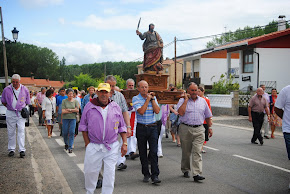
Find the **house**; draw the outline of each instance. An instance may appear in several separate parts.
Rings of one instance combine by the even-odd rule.
[[[33,75],[32,77],[21,77],[21,81],[20,82],[21,84],[26,86],[30,91],[40,91],[41,87],[50,88],[50,87],[54,87],[56,90],[56,91],[62,87],[66,83],[62,81],[51,81],[48,79],[34,79]]]
[[[183,83],[185,87],[188,82],[194,82],[199,85],[199,84],[203,85],[207,88],[211,88],[212,84],[219,80],[221,75],[227,73],[229,69],[227,66],[228,55],[226,51],[220,50],[215,51],[213,47],[197,51],[176,57],[178,59],[183,59]],[[238,66],[239,56],[239,52],[231,55],[230,56],[232,68],[229,72],[236,73]]]
[[[290,79],[289,75],[290,69],[290,28],[286,29],[286,25],[283,30],[267,34],[257,37],[247,39],[227,44],[214,48],[214,51],[226,51],[227,55],[227,69],[229,70],[236,66],[236,61],[233,62],[232,55],[239,54],[238,71],[238,75],[235,79],[240,85],[240,90],[256,90],[260,84],[264,84],[267,88],[267,92],[270,92],[272,88],[276,88],[279,91],[284,87],[290,84]]]
[[[165,74],[169,74],[168,80],[167,81],[168,85],[171,84],[175,84],[175,64],[174,60],[172,60],[168,58],[167,57],[165,61],[164,59],[162,66],[163,64],[164,72]],[[182,84],[182,72],[183,60],[179,59],[180,60],[176,60],[176,85]],[[141,64],[137,66],[138,70],[138,74],[142,74],[143,72],[143,64]]]

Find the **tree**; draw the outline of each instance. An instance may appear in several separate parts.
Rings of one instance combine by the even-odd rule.
[[[212,41],[207,42],[206,47],[209,48],[218,46],[226,43],[244,39],[249,38],[255,37],[270,33],[277,31],[278,27],[278,22],[273,20],[272,22],[271,22],[263,28],[259,26],[254,26],[256,27],[252,28],[249,26],[244,27],[244,29],[238,29],[234,32],[229,31],[229,32],[223,34],[219,37],[214,37],[212,40]],[[286,24],[286,28],[289,28],[289,26],[290,25]]]
[[[95,79],[91,78],[91,76],[87,74],[80,73],[80,75],[79,76],[75,76],[75,79],[71,82],[70,82],[65,86],[70,87],[78,87],[79,90],[85,90],[85,92],[87,88],[91,86],[97,87],[97,83]]]
[[[59,80],[59,63],[58,56],[51,49],[38,47],[34,45],[17,42],[16,43],[12,42],[7,42],[6,47],[7,61],[8,71],[9,77],[16,73],[20,74],[21,76],[28,77],[32,75],[36,78],[48,78],[52,80]],[[3,60],[0,60],[0,69],[4,69]],[[4,72],[0,70],[0,76],[4,76]],[[3,53],[3,48],[0,46],[0,52]]]

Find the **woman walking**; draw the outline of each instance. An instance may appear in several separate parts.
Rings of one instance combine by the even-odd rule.
[[[43,120],[44,118],[46,126],[48,133],[48,138],[51,138],[52,134],[53,127],[55,122],[54,118],[56,107],[56,100],[54,96],[53,98],[53,90],[50,89],[46,91],[46,96],[43,101],[41,107],[42,105],[43,116]]]
[[[270,117],[271,133],[272,131],[271,136],[271,138],[275,138],[274,133],[276,126],[277,126],[281,127],[282,125],[282,121],[280,117],[275,113],[274,108],[275,103],[277,98],[277,91],[274,87],[273,89],[272,87],[271,96],[269,96],[270,100]]]
[[[68,148],[69,153],[72,153],[72,146],[74,142],[74,138],[76,125],[76,115],[78,111],[79,113],[79,104],[78,102],[73,96],[74,91],[70,88],[66,90],[66,95],[67,93],[68,98],[62,101],[62,123],[63,127],[62,130],[62,134],[64,139],[65,145],[65,149],[67,150]]]

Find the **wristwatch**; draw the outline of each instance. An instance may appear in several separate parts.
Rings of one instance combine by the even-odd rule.
[[[128,126],[126,127],[132,129],[132,127],[130,126]]]
[[[127,143],[122,143],[127,146],[129,145]]]

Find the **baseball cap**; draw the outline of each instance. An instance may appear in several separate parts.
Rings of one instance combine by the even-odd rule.
[[[106,83],[100,83],[98,86],[97,90],[99,91],[106,90],[104,91],[110,92],[111,90],[110,84]]]

